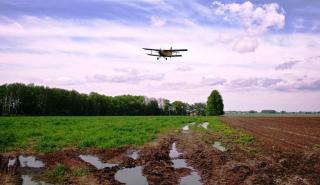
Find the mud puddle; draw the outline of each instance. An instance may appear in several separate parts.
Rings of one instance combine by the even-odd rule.
[[[22,185],[50,185],[52,184],[41,181],[36,181],[31,178],[34,178],[30,175],[23,175],[21,176],[22,180]]]
[[[170,161],[174,162],[173,163],[173,167],[177,169],[180,168],[188,168],[187,164],[185,159],[174,159]]]
[[[21,167],[37,168],[41,168],[44,167],[44,163],[40,160],[36,160],[35,156],[28,156],[20,155],[19,158],[20,163]],[[12,161],[13,165],[15,162]]]
[[[213,145],[213,147],[219,150],[220,151],[222,151],[223,152],[228,150],[220,143],[222,142],[216,141],[215,141]]]
[[[129,151],[128,154],[129,157],[135,160],[137,160],[139,157],[139,152],[141,151],[134,150],[133,151]]]
[[[192,174],[182,177],[180,183],[178,184],[183,185],[202,185],[201,181],[200,183],[201,178],[198,174],[198,173],[194,171],[192,172],[190,173]]]
[[[146,177],[142,175],[142,166],[137,166],[133,168],[125,168],[118,171],[117,172],[114,176],[114,178],[118,181],[122,183],[124,183],[128,185],[148,185],[148,182]]]
[[[209,129],[208,128],[209,123],[207,122],[203,122],[205,123],[202,123],[199,125],[205,129]]]
[[[119,165],[117,164],[105,163],[101,162],[99,158],[93,155],[79,155],[79,158],[84,161],[92,165],[98,169],[100,170],[106,168],[106,167],[110,168]]]
[[[15,164],[17,160],[16,158],[12,159],[9,159],[8,164],[7,168],[8,166],[8,168],[15,165]]]
[[[202,183],[200,182],[201,178],[195,170],[187,164],[186,159],[176,159],[184,153],[182,153],[178,152],[176,146],[176,142],[173,142],[169,154],[170,159],[171,157],[171,161],[173,164],[172,166],[176,169],[183,168],[187,168],[191,170],[192,171],[190,175],[185,176],[181,177],[179,185],[201,185]]]
[[[182,133],[189,133],[189,125],[185,125],[182,129]]]
[[[172,146],[169,152],[169,157],[172,158],[177,158],[183,153],[178,152],[176,147],[176,143],[175,141],[172,145]]]

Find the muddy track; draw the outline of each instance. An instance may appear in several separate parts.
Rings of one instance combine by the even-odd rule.
[[[198,131],[176,131],[167,135],[162,136],[155,141],[139,148],[126,147],[107,149],[89,149],[80,151],[73,149],[67,149],[60,151],[47,154],[36,155],[36,160],[41,160],[46,165],[40,170],[27,167],[22,167],[16,154],[13,153],[0,155],[0,184],[22,184],[22,180],[21,175],[32,173],[33,177],[32,180],[47,182],[54,184],[98,184],[117,185],[124,184],[121,180],[117,179],[120,171],[126,169],[131,170],[136,169],[144,179],[139,182],[144,182],[151,185],[175,185],[188,178],[190,185],[199,184],[212,185],[229,184],[233,185],[240,184],[308,184],[315,185],[320,184],[320,150],[307,150],[303,152],[290,150],[280,147],[276,150],[265,152],[263,151],[269,147],[262,147],[260,152],[256,154],[250,154],[242,149],[235,143],[226,143],[228,150],[223,152],[213,147],[212,142],[221,138],[221,136],[208,130]],[[111,164],[116,164],[115,166],[98,169],[95,165],[82,160],[78,155],[89,155],[97,157],[102,165]],[[63,178],[59,177],[48,176],[48,172],[53,171],[58,164],[63,164],[65,171]],[[262,136],[253,142],[251,147],[259,147],[266,139]],[[83,169],[85,172],[79,176],[71,174],[78,169]],[[131,151],[139,151],[139,155],[135,158],[129,155]],[[18,161],[8,168],[9,161],[14,158]],[[175,162],[180,162],[177,168]]]

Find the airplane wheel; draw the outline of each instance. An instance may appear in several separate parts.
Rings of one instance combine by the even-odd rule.
[[[165,58],[166,60],[168,59],[166,58]]]

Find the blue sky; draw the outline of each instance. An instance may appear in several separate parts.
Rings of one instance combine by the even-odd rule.
[[[264,0],[246,1],[229,1],[188,0],[180,1],[158,0],[75,0],[64,1],[60,0],[32,0],[26,1],[0,0],[0,83],[23,82],[72,89],[87,93],[93,91],[109,95],[136,94],[158,98],[162,97],[172,100],[181,100],[191,103],[200,101],[204,102],[212,89],[217,89],[221,91],[225,100],[226,110],[272,109],[294,111],[304,110],[320,111],[320,103],[315,100],[320,98],[320,10],[320,1],[310,0],[294,0],[268,1]],[[182,58],[169,59],[169,61],[158,61],[146,55],[141,47],[167,48],[172,47],[189,49]]]
[[[148,25],[150,16],[154,16],[177,17],[190,19],[196,22],[210,26],[235,26],[222,21],[218,18],[205,16],[205,14],[198,9],[194,8],[194,3],[204,7],[210,7],[213,1],[209,0],[196,0],[176,1],[170,2],[169,8],[159,5],[161,1],[157,0],[154,1],[150,0],[124,0],[120,1],[112,0],[71,0],[67,1],[61,0],[49,0],[45,1],[39,0],[22,1],[12,0],[0,0],[0,15],[5,17],[16,18],[26,15],[41,17],[46,16],[57,18],[70,19],[104,19],[123,22],[127,24],[137,24]],[[288,0],[286,1],[272,1],[278,4],[285,11],[286,19],[286,26],[282,31],[294,32],[298,31],[303,32],[320,32],[320,26],[316,26],[320,15],[320,1],[310,0]],[[270,3],[271,1],[265,0],[250,1],[255,4],[261,4]],[[219,1],[225,3],[243,3],[243,0],[228,0],[226,1]]]

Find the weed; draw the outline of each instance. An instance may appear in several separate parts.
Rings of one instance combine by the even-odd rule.
[[[59,163],[58,163],[50,174],[50,176],[57,177],[62,177],[65,173],[65,168],[63,164]]]
[[[212,118],[210,121],[209,128],[215,132],[221,135],[223,139],[231,142],[239,144],[243,147],[245,148],[246,147],[254,140],[254,137],[248,134],[243,130],[238,129],[234,129],[226,125],[221,122],[220,121],[218,117],[212,117]]]
[[[79,177],[85,175],[87,172],[87,170],[83,168],[78,168],[74,170],[71,172],[71,175],[75,177]]]

